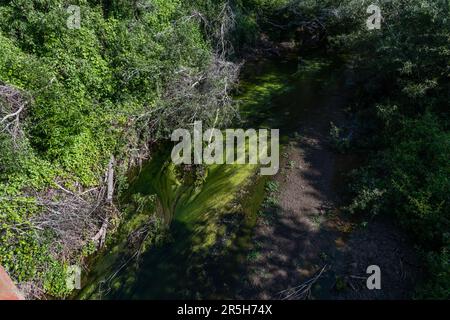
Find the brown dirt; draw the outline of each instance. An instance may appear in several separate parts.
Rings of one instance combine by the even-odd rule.
[[[344,215],[339,209],[340,191],[343,187],[342,182],[342,174],[348,171],[354,164],[355,157],[334,154],[329,145],[330,122],[341,124],[346,121],[342,109],[346,100],[345,96],[335,94],[346,91],[335,87],[330,94],[334,97],[322,105],[317,105],[306,109],[299,126],[298,133],[286,149],[280,172],[274,179],[280,183],[279,198],[279,207],[272,218],[260,218],[257,224],[254,239],[254,252],[258,252],[248,263],[248,273],[239,297],[250,299],[280,299],[287,296],[280,291],[299,286],[311,278],[325,266],[325,271],[311,289],[311,293],[308,297],[314,299],[406,299],[411,298],[420,271],[418,259],[406,236],[388,219],[377,219],[370,221],[367,227],[363,228],[356,218]],[[378,265],[381,269],[382,290],[368,290],[366,284],[367,275],[366,270],[369,265]]]

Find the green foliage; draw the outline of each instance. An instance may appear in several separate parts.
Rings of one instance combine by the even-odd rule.
[[[207,70],[213,53],[201,19],[187,18],[194,10],[202,12],[206,19],[213,20],[225,1],[214,1],[214,7],[205,1],[155,0],[150,1],[40,0],[19,0],[0,4],[0,83],[15,87],[32,97],[21,117],[21,125],[24,135],[17,146],[5,133],[0,133],[0,262],[18,282],[31,281],[42,284],[46,293],[59,297],[69,294],[65,285],[66,265],[50,256],[48,248],[52,242],[52,234],[37,236],[29,219],[41,211],[33,195],[54,185],[55,179],[64,179],[66,185],[78,185],[87,188],[97,185],[112,153],[122,156],[143,137],[137,126],[130,128],[130,119],[141,112],[164,104],[164,90],[174,78],[178,70],[187,68],[201,72]],[[69,29],[66,24],[69,14],[66,10],[69,5],[78,5],[81,9],[81,29]],[[93,252],[92,244],[87,244],[80,254],[86,256]],[[120,189],[126,187],[126,183],[120,178]]]
[[[341,128],[337,126],[333,123],[331,123],[330,136],[332,145],[336,151],[343,153],[349,150],[351,142],[350,137],[352,136],[351,135],[345,132],[344,128]]]
[[[275,181],[268,181],[266,184],[266,192],[271,193],[278,193],[279,189],[279,183]]]
[[[446,300],[450,295],[450,246],[446,246],[441,252],[430,252],[427,257],[429,267],[429,271],[433,276],[433,280],[423,285],[417,295],[417,298],[422,299],[439,299]]]
[[[87,258],[88,257],[97,251],[97,246],[95,242],[94,241],[90,241],[82,248],[82,252],[81,254],[83,258]]]
[[[266,197],[262,205],[266,208],[274,208],[278,207],[279,201],[278,195],[279,191],[279,183],[275,181],[268,181],[266,184],[265,189],[266,193]]]
[[[367,2],[343,1],[330,21],[328,28],[332,33],[330,40],[333,49],[351,55],[359,89],[358,102],[353,109],[359,118],[359,145],[364,153],[369,151],[369,165],[358,171],[354,202],[349,208],[353,211],[393,214],[415,239],[427,256],[429,277],[418,295],[422,297],[449,298],[450,285],[447,236],[450,225],[450,200],[447,193],[450,188],[450,142],[448,106],[450,52],[448,45],[450,37],[449,4],[445,1],[412,0],[408,1],[379,1],[383,19],[380,30],[368,31],[364,23],[368,16],[365,12]],[[339,132],[335,128],[333,136],[340,138]]]
[[[57,297],[64,297],[70,294],[70,290],[67,287],[67,283],[68,275],[67,270],[68,266],[65,265],[58,261],[54,260],[50,260],[46,267],[48,268],[45,273],[43,287],[46,293],[52,296]]]

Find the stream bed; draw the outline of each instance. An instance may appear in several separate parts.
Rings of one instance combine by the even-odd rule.
[[[203,180],[199,182],[189,177],[180,178],[180,174],[170,160],[170,146],[159,148],[150,161],[130,174],[129,187],[122,202],[132,202],[114,239],[108,242],[106,247],[92,262],[88,273],[83,280],[83,288],[75,297],[82,299],[219,299],[234,298],[245,279],[246,264],[252,239],[252,232],[265,197],[265,185],[269,178],[258,176],[258,167],[254,165],[214,165],[206,167]],[[319,58],[301,60],[264,60],[248,64],[244,68],[236,99],[239,100],[241,121],[238,125],[245,128],[280,128],[281,144],[287,144],[297,132],[303,114],[316,105],[321,104],[330,97],[319,94],[324,88],[335,86],[342,64]],[[154,213],[161,220],[160,229],[150,231],[153,237],[141,239],[138,251],[133,244],[133,235],[137,237],[140,231],[149,233],[148,220]]]

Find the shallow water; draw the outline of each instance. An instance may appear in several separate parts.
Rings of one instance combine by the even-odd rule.
[[[194,299],[233,298],[245,271],[244,267],[257,214],[264,199],[264,187],[266,179],[258,176],[256,165],[214,165],[208,167],[205,181],[197,187],[179,180],[170,161],[170,149],[162,148],[131,181],[127,199],[136,194],[144,196],[155,194],[159,200],[159,213],[169,224],[169,236],[159,245],[149,247],[139,258],[139,264],[135,263],[132,255],[126,244],[126,234],[143,223],[150,213],[130,214],[120,232],[124,234],[116,243],[110,244],[96,260],[89,275],[84,280],[85,285],[78,297],[88,299],[102,298],[117,299]],[[300,65],[295,61],[263,61],[246,65],[236,98],[240,103],[240,114],[243,121],[236,126],[258,128],[280,128],[283,143],[301,127],[301,116],[330,97],[318,94],[326,87],[334,85],[336,72],[331,62],[318,58],[306,60]]]

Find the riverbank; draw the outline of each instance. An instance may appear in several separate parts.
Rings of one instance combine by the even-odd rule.
[[[160,152],[131,179],[128,198],[156,196],[158,202],[139,213],[133,205],[130,211],[130,219],[126,219],[117,244],[106,252],[93,267],[95,276],[89,279],[78,298],[149,299],[208,299],[217,298],[277,299],[289,297],[288,289],[293,288],[322,272],[305,295],[297,298],[354,299],[377,298],[409,298],[414,288],[414,279],[418,276],[417,258],[407,238],[389,220],[364,221],[365,217],[353,217],[345,214],[341,208],[341,191],[348,187],[346,174],[359,164],[358,157],[352,154],[342,155],[333,150],[330,137],[331,123],[341,127],[348,120],[344,109],[352,93],[352,81],[343,61],[332,61],[325,58],[312,57],[299,64],[297,60],[261,60],[247,65],[244,70],[237,99],[241,103],[242,127],[281,128],[282,154],[281,170],[274,179],[258,177],[255,166],[226,165],[206,167],[202,180],[195,186],[193,176],[181,178],[169,160],[167,151]],[[155,212],[170,222],[160,241],[150,241],[142,251],[129,246],[130,235]],[[379,263],[386,281],[385,290],[370,292],[362,287],[366,267]]]
[[[322,66],[317,65],[316,80],[306,85],[304,81],[298,82],[299,87],[282,100],[290,105],[284,108],[302,110],[294,119],[296,127],[291,124],[290,140],[284,151],[280,172],[272,183],[277,186],[271,195],[271,206],[262,209],[253,237],[253,247],[248,256],[246,278],[237,297],[248,299],[411,299],[421,271],[417,255],[406,235],[388,219],[372,219],[366,222],[366,217],[356,217],[348,215],[341,209],[343,190],[348,189],[346,175],[358,165],[360,156],[350,154],[342,155],[333,150],[330,136],[331,124],[341,127],[349,121],[344,110],[352,94],[351,73],[341,67],[325,86],[318,83]],[[375,264],[381,267],[383,279],[382,290],[369,291],[365,284],[367,267]],[[320,98],[312,99],[307,97],[311,93]],[[324,72],[330,72],[330,68],[325,68]],[[272,107],[278,110],[279,104]]]

